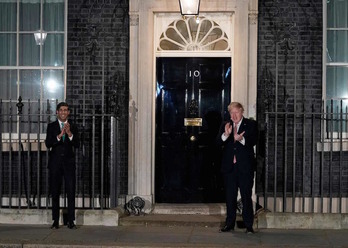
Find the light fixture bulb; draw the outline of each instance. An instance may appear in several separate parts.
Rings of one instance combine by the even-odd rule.
[[[35,41],[37,45],[43,45],[47,36],[47,33],[41,30],[40,30],[34,33],[34,35]]]
[[[195,19],[197,24],[199,24],[200,20],[198,16],[196,16]]]

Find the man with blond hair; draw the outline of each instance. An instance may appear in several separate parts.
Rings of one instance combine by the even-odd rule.
[[[238,102],[233,102],[229,104],[228,109],[231,118],[221,126],[219,134],[217,136],[217,144],[222,147],[223,152],[222,159],[221,171],[223,174],[225,186],[226,198],[227,214],[225,226],[219,230],[222,232],[228,232],[234,230],[236,219],[237,204],[238,188],[240,191],[243,207],[242,215],[244,224],[246,228],[246,233],[254,233],[253,226],[253,220],[254,218],[252,202],[252,190],[254,178],[254,172],[256,163],[254,151],[254,147],[257,141],[257,125],[256,121],[243,117],[244,110],[243,106]]]

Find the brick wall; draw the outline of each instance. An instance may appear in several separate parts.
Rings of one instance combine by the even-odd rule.
[[[282,193],[284,189],[285,175],[287,182],[287,192],[293,192],[293,164],[295,164],[296,193],[311,194],[311,161],[314,156],[315,170],[315,194],[319,194],[320,174],[320,153],[314,152],[311,141],[314,135],[315,140],[320,139],[320,121],[306,118],[305,126],[302,119],[297,119],[294,126],[293,116],[289,115],[289,119],[285,122],[284,115],[280,117],[276,126],[274,126],[274,119],[269,121],[268,137],[269,141],[268,147],[265,147],[265,115],[266,111],[290,112],[295,111],[300,113],[305,112],[321,112],[322,88],[322,0],[307,1],[283,0],[278,1],[266,0],[259,3],[258,52],[258,80],[257,111],[260,133],[260,143],[258,147],[258,168],[257,191],[261,193],[264,187],[265,171],[265,156],[267,152],[269,165],[268,172],[268,190],[273,194],[274,186],[275,156],[277,156],[277,173],[276,178],[277,192]],[[275,132],[277,128],[277,149],[275,153]],[[292,136],[294,129],[296,125],[296,135]],[[278,75],[277,90],[276,93],[276,79]],[[278,104],[276,108],[276,96]]]
[[[281,0],[282,1],[264,0],[266,1],[259,1],[258,53],[258,110],[260,118],[265,111],[274,111],[276,64],[276,42],[285,41],[279,45],[278,62],[278,110],[282,111],[289,110],[293,110],[295,74],[295,64],[297,67],[297,89],[296,93],[297,103],[297,109],[308,110],[313,102],[315,105],[315,109],[320,110],[322,95],[322,0],[309,1]]]
[[[68,0],[68,53],[67,61],[68,65],[67,82],[67,101],[75,107],[75,111],[81,112],[92,113],[94,108],[97,114],[102,112],[115,114],[118,118],[119,122],[119,129],[117,129],[119,149],[119,161],[120,167],[118,179],[120,194],[127,194],[128,132],[128,59],[129,33],[128,0],[102,1],[92,1]],[[104,70],[104,99],[102,97],[102,90],[103,68]],[[85,79],[85,96],[83,91],[84,77]],[[104,100],[104,110],[102,108],[102,100]],[[85,106],[82,104],[85,97]],[[88,136],[90,132],[86,132],[86,136]],[[106,152],[106,156],[111,155]],[[87,140],[91,137],[86,137]]]

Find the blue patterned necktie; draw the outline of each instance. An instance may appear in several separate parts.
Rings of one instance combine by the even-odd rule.
[[[64,143],[65,138],[65,134],[63,134],[62,139]],[[62,130],[64,127],[64,123],[62,121],[61,126]]]

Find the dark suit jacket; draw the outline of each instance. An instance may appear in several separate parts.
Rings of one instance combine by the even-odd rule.
[[[217,145],[222,146],[223,153],[222,158],[222,162],[221,169],[222,173],[230,173],[236,170],[240,173],[246,174],[247,173],[253,173],[256,163],[254,151],[253,147],[256,145],[257,139],[257,125],[256,121],[245,118],[243,118],[238,131],[238,134],[244,131],[245,145],[243,145],[239,142],[234,142],[234,137],[232,133],[224,142],[221,137],[225,130],[225,126],[226,122],[221,125],[220,130],[217,136],[216,141]],[[237,166],[233,165],[233,158],[236,154]]]
[[[58,120],[48,124],[47,129],[47,134],[45,142],[46,147],[50,149],[49,156],[48,168],[50,168],[56,164],[54,163],[63,160],[74,162],[74,152],[73,147],[77,148],[79,145],[79,136],[78,132],[77,127],[68,120],[73,137],[71,141],[66,134],[65,140],[62,139],[58,142],[57,137],[61,131]]]

